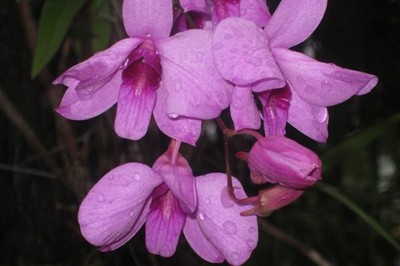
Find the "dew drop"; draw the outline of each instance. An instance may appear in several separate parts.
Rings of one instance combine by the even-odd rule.
[[[232,235],[236,234],[237,232],[237,227],[235,223],[231,221],[226,221],[225,223],[224,221],[223,228],[224,230],[227,234]]]
[[[178,116],[178,114],[174,113],[168,113],[168,116],[173,119],[176,119]]]
[[[313,110],[313,114],[315,118],[318,122],[322,123],[326,121],[328,117],[328,113],[326,108],[316,108]]]
[[[247,58],[246,62],[251,65],[257,67],[263,66],[262,65],[263,61],[260,58],[252,56],[252,57]]]
[[[214,50],[218,50],[223,48],[225,46],[221,43],[216,43],[212,45],[212,47]]]
[[[251,227],[250,229],[249,227],[249,233],[255,233],[256,232],[256,228],[255,227]]]
[[[109,174],[108,177],[109,180],[113,180],[115,177],[115,175],[113,174]]]
[[[249,249],[255,249],[253,248],[257,245],[255,245],[255,241],[251,239],[247,240],[247,245]]]
[[[122,69],[126,69],[129,65],[130,61],[130,59],[126,59],[122,66]]]
[[[132,211],[131,212],[130,210],[129,215],[131,218],[134,214],[134,212]]]
[[[198,216],[199,219],[201,220],[205,220],[205,215],[203,213],[199,213]]]
[[[232,252],[231,256],[232,260],[237,261],[239,260],[240,256],[237,252]]]
[[[197,52],[195,56],[198,63],[201,63],[203,61],[204,53],[202,52]]]
[[[240,12],[241,17],[242,16],[246,15],[247,11],[246,9],[242,9]]]
[[[142,178],[142,174],[138,172],[135,172],[133,175],[133,180],[136,181],[140,181]]]
[[[321,82],[321,86],[324,91],[330,91],[332,89],[332,85],[330,84],[328,80],[324,80]]]
[[[230,197],[229,195],[227,186],[226,186],[222,189],[221,194],[221,196],[220,201],[221,199],[221,204],[222,204],[224,208],[230,208],[234,206],[234,202],[233,201]]]
[[[104,202],[105,200],[104,196],[101,192],[101,194],[99,194],[97,198],[98,202]]]
[[[211,201],[208,197],[205,201],[206,204],[210,204],[211,202]]]

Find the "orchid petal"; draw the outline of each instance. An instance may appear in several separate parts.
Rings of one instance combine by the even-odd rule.
[[[263,82],[264,90],[283,87],[285,83],[284,79],[270,51],[268,38],[265,34],[254,22],[239,18],[229,18],[220,22],[214,32],[213,45],[213,50],[216,67],[222,77],[238,85],[247,85],[259,81]]]
[[[173,21],[173,9],[171,0],[125,0],[122,7],[123,15],[123,20],[126,32],[131,37],[149,38],[153,40],[161,38],[168,37],[170,33]]]
[[[159,50],[163,72],[162,77],[164,84],[164,88],[168,91],[167,106],[167,114],[172,118],[179,116],[184,116],[199,119],[211,119],[217,117],[221,111],[229,106],[231,99],[231,92],[233,85],[229,84],[219,76],[215,69],[214,62],[211,50],[211,32],[203,30],[189,30],[182,33],[178,33],[174,37],[161,41],[156,44]]]
[[[245,206],[238,205],[231,200],[227,191],[226,182],[226,174],[218,173],[213,173],[207,175],[196,177],[196,183],[198,198],[198,211],[196,217],[200,228],[204,235],[225,258],[232,265],[241,265],[249,258],[258,241],[257,218],[253,216],[244,217],[239,214],[249,208]],[[235,193],[238,198],[242,198],[246,197],[240,182],[233,178],[233,185],[235,189]]]
[[[292,98],[290,104],[288,115],[288,122],[294,127],[304,134],[313,139],[320,142],[326,142],[328,135],[328,124],[329,120],[327,108],[318,106],[312,105],[302,100],[294,90],[292,90]]]
[[[162,179],[150,168],[145,165],[137,163],[127,163],[112,170],[102,177],[89,193],[83,201],[79,209],[78,218],[82,234],[90,243],[98,247],[103,251],[114,250],[128,241],[140,228],[143,224],[149,208],[150,196],[155,187],[162,183]]]
[[[188,216],[184,225],[183,230],[185,237],[192,248],[201,258],[209,262],[214,263],[222,263],[225,259],[223,256],[203,234],[196,219]]]
[[[370,91],[377,83],[377,77],[369,74],[352,70],[342,68],[332,64],[322,63],[315,60],[303,54],[285,49],[274,49],[273,53],[283,72],[291,88],[297,92],[302,99],[311,104],[322,106],[332,106],[344,102],[352,96],[356,94],[364,94]]]
[[[204,12],[204,13],[208,12],[208,9],[205,0],[181,0],[179,1],[181,6],[185,12],[191,11],[200,12]]]
[[[168,93],[164,88],[162,83],[160,83],[160,87],[157,91],[157,100],[154,109],[153,114],[156,122],[161,131],[169,137],[189,144],[195,146],[201,132],[201,120],[186,118],[188,117],[178,117],[173,119],[167,116],[167,110],[166,101]]]
[[[272,16],[265,28],[265,31],[271,41],[271,47],[290,48],[302,42],[310,36],[317,27],[322,19],[326,9],[327,4],[327,0],[282,0],[278,7]]]
[[[128,84],[122,84],[120,89],[115,122],[115,130],[118,136],[129,139],[137,140],[143,137],[146,133],[149,125],[152,112],[153,111],[156,98],[156,92],[152,89],[145,89],[138,93]]]
[[[267,6],[265,2],[265,0],[249,0],[245,1],[240,1],[240,17],[245,19],[250,20],[257,24],[257,26],[261,27],[265,27],[270,19],[271,15]]]
[[[171,152],[168,151],[157,159],[153,166],[154,171],[155,171],[162,177],[164,182],[168,185],[169,189],[173,192],[173,194],[179,201],[179,203],[183,211],[187,213],[193,213],[197,206],[197,197],[195,187],[195,182],[193,174],[189,164],[185,158],[179,154],[177,156],[176,161],[173,165],[171,162]]]
[[[169,189],[165,194],[154,199],[151,205],[149,215],[148,213],[145,227],[146,229],[146,246],[149,252],[160,255],[164,257],[171,257],[175,252],[177,245],[185,220],[185,216],[180,208],[177,200]]]
[[[70,87],[73,86],[77,92],[78,96],[84,99],[92,96],[96,91],[105,86],[113,77],[117,71],[128,57],[131,52],[143,41],[135,38],[127,38],[116,43],[111,47],[106,50],[97,53],[90,58],[72,67],[66,71],[55,80],[52,84],[63,84]]]
[[[250,87],[243,87],[235,86],[232,97],[232,102],[230,106],[230,111],[234,124],[235,130],[238,130],[246,128],[255,129],[259,129],[261,122],[261,118],[260,113],[255,103],[253,94]]]
[[[104,84],[100,89],[96,91],[89,97],[82,98],[78,96],[74,85],[70,85],[70,86],[66,91],[63,97],[59,106],[56,111],[63,116],[69,119],[76,120],[83,120],[87,119],[92,118],[104,112],[114,105],[117,102],[118,96],[119,87],[122,81],[121,75],[121,71],[118,71],[111,80]]]

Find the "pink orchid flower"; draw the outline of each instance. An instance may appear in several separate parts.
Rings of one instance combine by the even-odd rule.
[[[327,5],[327,0],[282,0],[278,7],[263,29],[253,22],[239,17],[228,18],[220,22],[214,31],[213,48],[217,69],[223,78],[236,84],[233,94],[232,102],[241,101],[242,106],[255,106],[252,92],[257,93],[283,87],[287,84],[290,89],[291,95],[290,106],[288,112],[288,122],[308,136],[318,141],[325,142],[328,136],[327,126],[328,122],[328,113],[326,107],[338,104],[348,99],[354,95],[362,95],[370,92],[377,83],[377,77],[369,74],[339,67],[335,65],[319,62],[301,53],[288,49],[302,42],[311,35],[322,19]],[[235,112],[252,117],[258,117],[258,110],[254,107],[240,110],[235,105],[231,105],[231,112]],[[235,118],[235,128],[257,128],[258,124],[252,120],[248,123],[246,119],[239,120]],[[284,126],[286,121],[278,122]]]
[[[169,37],[173,20],[172,0],[148,0],[145,4],[140,0],[124,0],[123,5],[123,16],[125,29],[129,37],[118,42],[108,49],[98,53],[87,60],[70,68],[54,81],[54,84],[65,84],[68,88],[57,111],[66,118],[77,120],[82,120],[94,117],[104,112],[117,102],[117,107],[115,123],[115,131],[121,137],[134,140],[140,139],[147,131],[152,113],[161,130],[167,135],[175,139],[194,145],[199,137],[201,124],[201,119],[211,119],[217,117],[223,109],[229,106],[231,95],[232,86],[222,79],[215,70],[211,48],[211,32],[203,30],[191,30]]]
[[[226,174],[214,173],[194,178],[184,157],[178,156],[174,163],[170,162],[170,154],[166,153],[157,161],[152,169],[140,163],[127,163],[112,170],[100,179],[96,185],[92,188],[80,206],[78,218],[82,234],[86,240],[103,251],[109,251],[117,249],[131,239],[145,223],[146,246],[149,252],[166,257],[173,256],[182,230],[189,244],[200,257],[209,262],[220,263],[226,260],[232,265],[241,265],[248,259],[258,240],[258,233],[256,216],[243,217],[239,214],[246,210],[246,206],[239,206],[232,201],[228,194],[226,186]],[[234,178],[235,193],[239,197],[246,197],[241,184]]]

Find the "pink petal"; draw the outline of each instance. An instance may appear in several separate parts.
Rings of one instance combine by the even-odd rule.
[[[320,106],[332,106],[344,102],[352,96],[356,94],[364,94],[370,91],[377,83],[377,77],[369,74],[352,70],[342,68],[332,64],[322,63],[315,60],[303,54],[285,49],[274,49],[273,53],[283,72],[292,90],[296,90],[300,97],[308,103]]]
[[[327,4],[327,0],[282,0],[278,7],[272,16],[265,28],[265,30],[271,41],[271,47],[277,47],[288,48],[296,45],[302,42],[310,36],[317,27],[322,19],[326,9]]]
[[[221,253],[213,246],[203,234],[196,219],[188,216],[185,223],[183,230],[185,237],[192,248],[201,258],[209,262],[214,263],[222,263],[225,259]]]
[[[134,38],[127,38],[116,43],[111,47],[106,50],[97,53],[93,56],[85,61],[78,64],[72,67],[66,71],[53,82],[53,84],[63,84],[70,87],[73,86],[77,91],[79,97],[84,98],[88,98],[98,90],[103,87],[110,81],[129,55],[142,41],[142,40]]]
[[[117,102],[119,87],[122,82],[121,71],[118,71],[110,81],[104,84],[101,88],[97,90],[89,97],[82,98],[78,96],[74,86],[70,86],[65,93],[58,108],[56,109],[58,113],[65,117],[69,119],[76,120],[83,120],[87,119],[92,118],[106,111]]]
[[[153,170],[157,172],[163,179],[163,181],[167,184],[169,188],[173,193],[173,194],[179,201],[179,203],[183,211],[187,213],[193,213],[197,206],[197,197],[195,187],[195,182],[193,174],[189,164],[185,158],[179,154],[177,156],[176,163],[171,163],[171,151],[169,150],[157,159],[153,166]]]
[[[179,1],[181,6],[185,12],[191,11],[202,12],[208,12],[208,9],[205,0],[181,0]]]
[[[294,127],[304,134],[313,139],[320,142],[326,142],[328,135],[328,124],[329,120],[327,108],[313,105],[310,104],[301,99],[295,91],[292,91],[292,98],[290,104],[288,115],[288,122]]]
[[[232,97],[232,102],[230,106],[230,111],[232,119],[234,123],[235,130],[245,129],[243,128],[258,129],[261,123],[261,118],[260,113],[255,103],[253,94],[250,87],[245,87],[235,86]]]
[[[137,163],[127,163],[112,170],[102,177],[89,193],[83,201],[79,209],[78,218],[82,234],[90,243],[98,247],[103,251],[114,250],[128,241],[140,228],[143,224],[150,205],[150,195],[154,188],[162,183],[162,179],[150,168],[145,165]]]
[[[173,195],[169,189],[165,194],[154,199],[151,205],[149,214],[147,216],[146,225],[146,246],[149,252],[160,255],[164,257],[171,257],[175,252],[177,245],[185,220],[185,216],[179,206],[178,200]]]
[[[257,24],[257,26],[261,27],[265,27],[270,19],[271,15],[267,6],[265,2],[265,0],[244,0],[240,1],[240,17],[245,19],[250,20]]]
[[[168,136],[179,141],[187,143],[194,146],[199,138],[201,131],[201,120],[187,118],[185,117],[178,117],[173,119],[167,116],[167,108],[166,103],[168,92],[163,88],[163,84],[160,82],[160,87],[157,91],[157,99],[154,110],[153,114],[156,122],[161,131]]]
[[[238,85],[247,85],[261,80],[264,84],[263,89],[266,90],[272,88],[284,87],[285,83],[282,75],[272,56],[269,46],[269,42],[267,37],[263,31],[255,24],[251,21],[239,18],[229,18],[220,22],[215,30],[213,40],[213,50],[216,66],[218,71],[222,77]]]
[[[221,111],[229,106],[231,99],[231,93],[233,86],[229,84],[219,76],[215,69],[214,62],[211,50],[211,32],[203,30],[189,30],[182,33],[179,33],[172,37],[157,43],[157,47],[160,53],[162,69],[162,79],[164,83],[164,88],[168,91],[167,106],[167,114],[172,118],[179,116],[184,116],[199,119],[211,119],[217,117]]]
[[[170,33],[173,21],[173,9],[171,0],[124,0],[122,9],[123,13],[123,20],[126,32],[131,37],[135,37],[156,39],[168,37]]]
[[[145,89],[138,93],[136,90],[127,84],[123,84],[120,89],[115,122],[115,130],[118,136],[128,139],[137,140],[141,138],[146,134],[154,107],[156,98],[156,91],[150,88]]]
[[[196,183],[198,198],[198,211],[196,217],[200,228],[206,238],[218,251],[222,253],[226,260],[232,265],[242,265],[250,256],[252,251],[256,246],[258,241],[257,218],[253,216],[244,217],[239,214],[248,209],[248,206],[239,206],[232,201],[227,193],[226,182],[226,174],[213,173],[207,175],[196,177]],[[240,183],[234,178],[235,194],[240,198],[247,197]]]

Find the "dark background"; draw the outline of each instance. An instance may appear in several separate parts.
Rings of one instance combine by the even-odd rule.
[[[119,250],[109,253],[100,253],[81,237],[76,219],[79,203],[96,180],[112,168],[127,161],[139,161],[150,165],[167,147],[168,139],[160,133],[153,121],[148,133],[140,142],[132,142],[119,139],[113,131],[114,109],[96,118],[86,121],[67,121],[53,111],[65,90],[61,87],[52,86],[51,81],[68,67],[90,56],[93,52],[90,46],[87,20],[94,15],[86,5],[75,18],[60,51],[38,77],[30,78],[35,31],[43,1],[26,1],[0,0],[0,7],[0,125],[0,265],[208,265],[195,254],[182,237],[175,255],[168,259],[148,254],[145,249],[143,230]],[[323,21],[311,38],[296,50],[312,47],[318,60],[374,74],[380,78],[378,86],[368,95],[353,98],[346,103],[330,108],[330,138],[326,144],[317,144],[289,127],[288,135],[319,153],[324,163],[324,185],[310,189],[298,201],[266,218],[260,218],[260,241],[251,258],[245,265],[316,265],[309,258],[311,250],[324,257],[316,262],[321,265],[400,265],[400,253],[356,214],[324,190],[325,186],[332,186],[369,214],[395,239],[400,239],[400,190],[399,184],[400,152],[400,87],[400,0],[331,0]],[[224,170],[222,137],[219,132],[216,138],[203,132],[197,148],[183,145],[182,152],[190,163],[196,175]],[[256,194],[257,187],[249,183],[247,167],[242,163],[235,161],[232,172],[242,180],[249,194]],[[231,144],[232,152],[251,147],[252,139],[238,138]],[[112,25],[111,43],[121,38],[120,21],[114,19]],[[109,14],[117,19],[119,1],[114,1]],[[216,128],[214,121],[204,123],[204,128]],[[279,1],[271,1],[270,5],[272,11]]]

